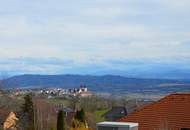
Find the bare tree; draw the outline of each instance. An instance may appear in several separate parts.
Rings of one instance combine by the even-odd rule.
[[[37,97],[36,97],[32,100],[34,100],[34,124],[35,130],[46,130],[55,129],[56,127],[56,122],[57,118],[56,118],[57,116],[56,109],[54,109],[54,105],[48,103],[44,100]]]

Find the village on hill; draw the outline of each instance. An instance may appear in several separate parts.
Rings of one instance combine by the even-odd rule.
[[[53,88],[37,90],[33,91],[28,89],[29,90],[20,90],[8,91],[11,93],[6,93],[3,91],[1,91],[1,95],[0,120],[2,130],[61,130],[62,127],[66,130],[114,130],[119,130],[123,129],[128,130],[190,130],[190,112],[189,114],[190,107],[190,93],[175,93],[167,95],[158,100],[150,101],[122,98],[117,99],[111,98],[100,97],[96,96],[89,91],[88,91],[87,87],[81,87],[77,89],[59,89]],[[60,123],[59,119],[63,120],[59,129],[58,129],[58,125]]]

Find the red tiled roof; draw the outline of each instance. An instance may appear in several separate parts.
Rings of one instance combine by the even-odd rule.
[[[139,123],[139,130],[162,130],[160,129],[169,130],[180,130],[180,128],[190,128],[190,93],[186,93],[188,94],[172,94],[160,100],[159,101],[146,106],[139,110],[132,113],[126,117],[123,118],[118,121],[125,122],[135,122]]]

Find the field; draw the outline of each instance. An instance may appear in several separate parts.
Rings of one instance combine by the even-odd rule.
[[[103,109],[105,110],[98,110],[95,112],[96,116],[96,122],[100,122],[105,121],[105,118],[101,116],[104,115],[107,111],[108,113],[108,109]]]

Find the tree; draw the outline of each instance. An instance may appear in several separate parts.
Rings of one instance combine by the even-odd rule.
[[[63,111],[64,110],[60,110],[58,113],[57,118],[57,130],[65,130],[65,126],[64,121],[65,115]]]
[[[80,112],[80,121],[84,123],[85,123],[85,113],[83,107]]]
[[[84,109],[83,109],[76,111],[74,118],[74,119],[80,123],[81,124],[83,125],[81,126],[85,126],[87,128],[88,127],[86,123],[85,114]]]
[[[86,130],[86,128],[85,124],[81,122],[76,119],[73,119],[72,121],[72,125],[71,130]]]
[[[29,94],[24,97],[24,101],[25,101],[22,107],[22,109],[24,121],[26,125],[26,130],[34,130],[34,108],[32,99],[32,95],[30,94]]]
[[[76,111],[75,118],[76,119],[81,122],[85,123],[85,114],[84,109],[82,109],[79,111],[80,110]]]

